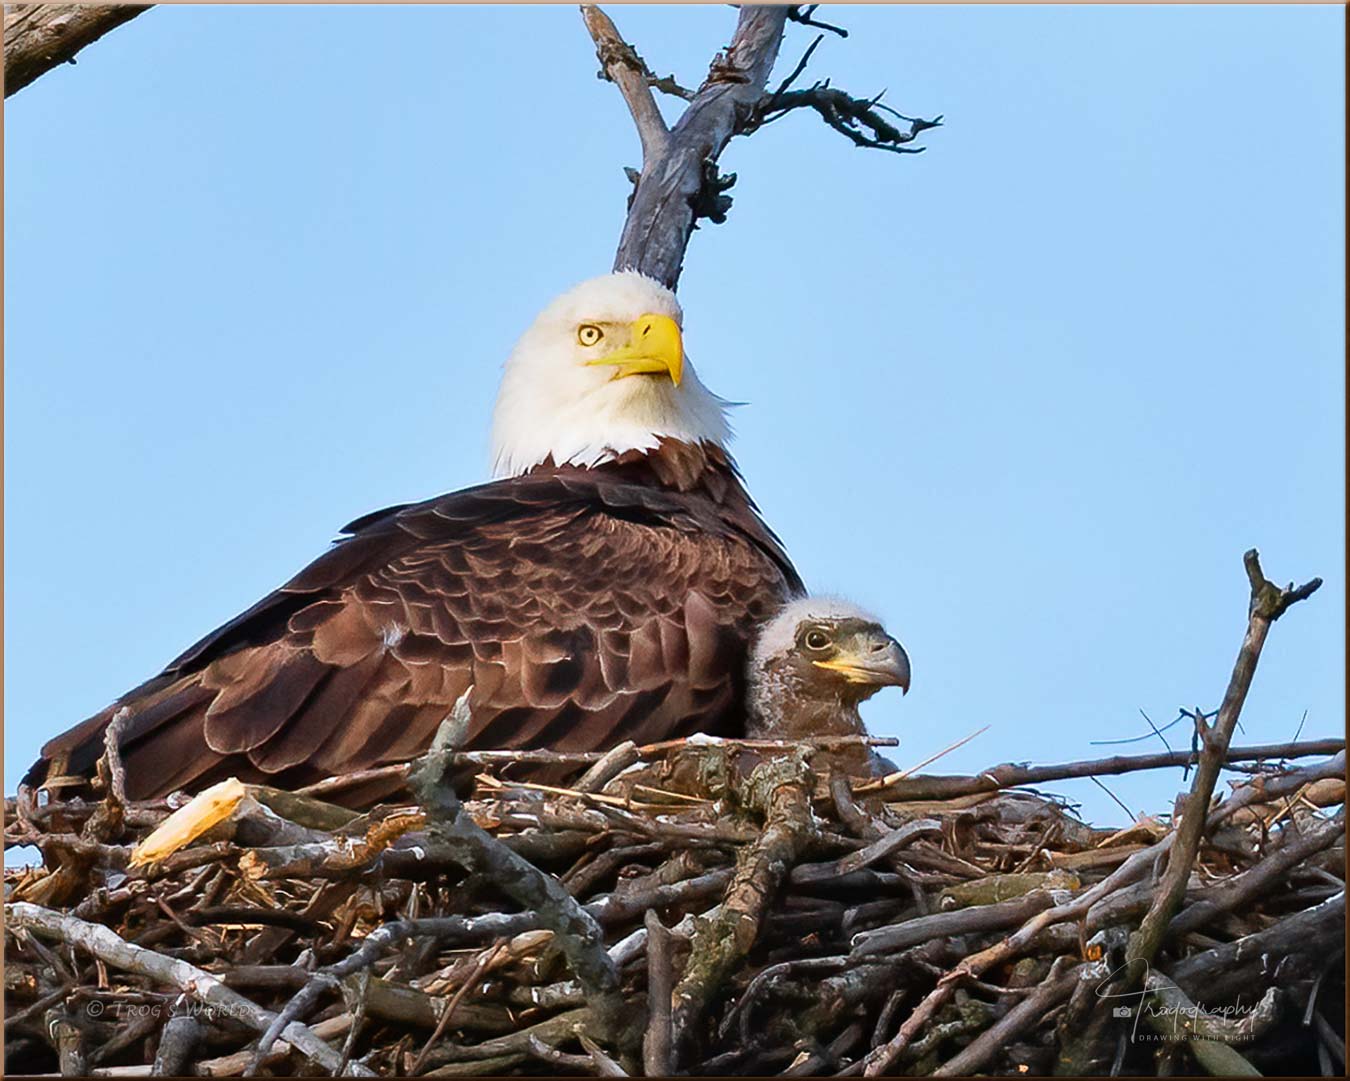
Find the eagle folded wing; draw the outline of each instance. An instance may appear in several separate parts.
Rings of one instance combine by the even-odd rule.
[[[44,748],[43,756],[77,772],[88,771],[102,750],[102,730],[117,708],[131,708],[123,749],[133,798],[147,798],[229,776],[298,783],[409,759],[424,749],[458,697],[472,686],[469,747],[596,750],[626,739],[652,741],[700,731],[735,731],[749,629],[800,586],[779,546],[744,499],[718,504],[702,493],[673,492],[620,481],[596,469],[583,474],[544,471],[368,516],[346,537],[280,589],[188,650],[161,675]]]

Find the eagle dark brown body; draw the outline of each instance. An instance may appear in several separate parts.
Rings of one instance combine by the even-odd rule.
[[[780,543],[759,517],[729,459],[718,447],[665,441],[654,452],[633,452],[591,469],[545,463],[529,473],[359,518],[333,547],[284,585],[186,651],[160,674],[47,745],[27,778],[34,784],[53,774],[90,775],[103,749],[103,731],[117,709],[131,710],[121,743],[130,798],[154,798],[179,788],[197,789],[229,776],[288,786],[409,759],[424,749],[456,700],[469,687],[473,721],[465,748],[605,749],[627,738],[643,743],[700,732],[737,734],[743,722],[746,649],[754,626],[803,588]]]

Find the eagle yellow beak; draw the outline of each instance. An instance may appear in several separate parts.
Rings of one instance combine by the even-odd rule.
[[[682,378],[684,355],[680,328],[673,319],[665,315],[649,313],[643,315],[632,324],[629,343],[613,350],[605,356],[586,362],[590,366],[612,366],[618,369],[615,378],[639,374],[668,374],[673,384],[678,387]]]
[[[842,648],[834,658],[811,662],[817,667],[841,674],[849,682],[877,687],[898,686],[906,694],[910,684],[910,663],[907,655],[898,642],[884,634],[872,633],[858,636],[847,648]]]

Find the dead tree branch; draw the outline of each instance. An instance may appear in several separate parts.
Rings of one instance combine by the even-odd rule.
[[[785,96],[789,84],[799,75],[819,39],[810,47],[792,75],[773,94],[765,91],[788,20],[844,34],[838,28],[811,21],[814,6],[743,5],[731,43],[713,59],[703,84],[691,96],[671,78],[657,79],[633,47],[624,41],[611,20],[594,5],[582,5],[583,19],[594,41],[604,76],[618,85],[636,125],[643,150],[642,170],[628,173],[636,182],[614,264],[615,270],[636,269],[674,288],[678,281],[687,245],[699,218],[723,222],[732,200],[726,193],[735,181],[735,174],[719,175],[717,161],[732,137],[749,132],[797,107],[811,106],[830,125],[859,145],[913,153],[915,148],[905,147],[918,133],[941,122],[912,120],[879,105],[879,97],[863,102],[824,84]],[[688,98],[689,106],[668,130],[651,93],[652,86]],[[909,131],[897,128],[882,115],[883,111],[910,123]]]
[[[646,64],[631,45],[625,42],[608,16],[596,5],[583,5],[581,9],[584,22],[596,45],[597,57],[601,65],[600,76],[616,83],[625,99],[639,134],[644,159],[655,158],[664,152],[669,139],[669,131],[651,92],[652,75]]]
[[[859,99],[824,82],[807,89],[788,91],[784,88],[763,100],[756,108],[752,125],[761,126],[780,118],[796,108],[811,108],[832,128],[860,147],[878,149],[899,153],[920,153],[925,148],[907,146],[922,132],[942,125],[941,115],[931,120],[908,117],[880,104],[880,95],[872,99]],[[883,111],[908,124],[908,129],[899,128],[882,116]]]
[[[4,16],[4,59],[5,97],[10,96],[52,68],[63,63],[74,63],[75,54],[113,29],[147,10],[150,5],[120,4],[17,4],[6,5]]]
[[[658,154],[644,157],[616,255],[615,269],[636,269],[672,287],[677,283],[688,241],[698,217],[723,218],[731,200],[719,190],[716,160],[762,93],[779,50],[787,11],[781,6],[745,6],[740,9],[737,27],[730,45],[714,59],[706,78]]]

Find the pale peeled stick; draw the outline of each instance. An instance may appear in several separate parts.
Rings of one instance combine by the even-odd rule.
[[[134,848],[130,861],[133,867],[157,862],[184,847],[212,827],[228,818],[248,795],[245,785],[236,778],[231,777],[201,792],[188,803],[174,812]]]

